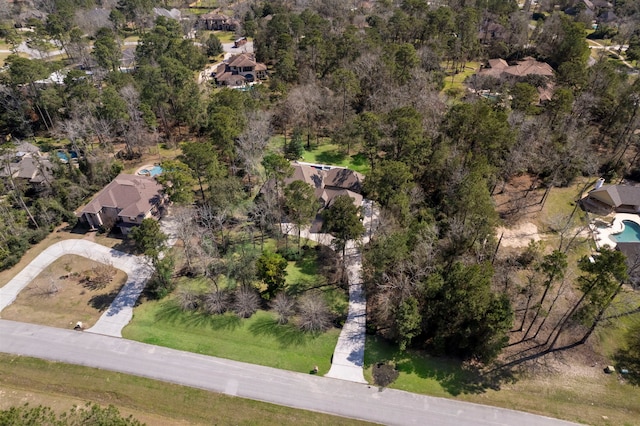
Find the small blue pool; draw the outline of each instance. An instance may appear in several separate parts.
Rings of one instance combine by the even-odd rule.
[[[618,234],[612,236],[616,242],[640,242],[640,227],[637,223],[632,221],[623,220],[624,228],[622,232]]]
[[[59,150],[55,152],[57,156],[63,163],[67,163],[70,159],[77,159],[77,154],[75,151],[71,151],[68,153],[65,151]]]
[[[159,166],[157,165],[150,169],[144,169],[140,170],[139,174],[142,175],[152,176],[153,177],[158,175],[162,173],[163,169]]]

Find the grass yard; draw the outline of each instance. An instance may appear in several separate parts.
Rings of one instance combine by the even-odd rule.
[[[307,150],[305,141],[303,155],[301,161],[315,163],[330,165],[348,168],[364,174],[368,173],[370,169],[369,161],[365,156],[357,152],[357,147],[353,146],[351,148],[352,155],[347,155],[343,147],[330,143],[330,138],[321,138],[319,145],[312,141],[310,150]],[[269,144],[272,150],[281,152],[284,144],[284,137],[280,135],[272,138]]]
[[[234,32],[228,31],[214,31],[214,33],[220,41],[222,43],[228,43],[233,42],[238,38]]]
[[[443,93],[456,92],[463,93],[465,89],[464,82],[468,77],[476,73],[480,68],[480,62],[467,62],[463,72],[460,72],[456,74],[449,75],[445,78],[444,83]],[[446,68],[446,64],[441,64],[445,70]]]
[[[5,60],[8,59],[6,58],[12,54],[9,52],[0,52],[0,67],[3,67],[5,64]]]
[[[212,315],[197,311],[182,311],[175,300],[179,288],[189,288],[201,294],[213,285],[205,278],[181,278],[176,291],[166,299],[146,302],[135,308],[132,322],[123,331],[123,336],[130,339],[193,352],[299,372],[309,372],[314,365],[318,365],[321,373],[328,371],[340,330],[335,327],[322,334],[311,334],[300,331],[295,324],[278,325],[274,313],[261,310],[248,319],[241,319],[234,314]],[[291,294],[298,294],[310,288],[321,288],[330,309],[337,315],[345,315],[347,308],[347,297],[345,291],[334,286],[323,286],[328,281],[319,273],[318,250],[312,247],[304,251],[303,257],[297,261],[290,261],[287,268],[286,286]],[[265,241],[265,249],[275,250],[276,242],[271,239]],[[217,284],[226,287],[226,280],[222,275]],[[290,248],[295,246],[291,237]]]
[[[354,425],[367,423],[359,421],[229,396],[119,373],[11,355],[0,354],[0,410],[28,402],[30,406],[46,405],[58,412],[70,409],[74,404],[82,406],[87,400],[106,406],[113,403],[125,416],[132,415],[137,419],[149,425],[171,424],[220,425],[258,424],[264,425]]]
[[[300,331],[292,324],[278,325],[274,314],[261,310],[248,319],[241,319],[234,314],[229,314],[214,316],[198,312],[183,312],[171,298],[160,301],[148,302],[136,308],[132,322],[122,331],[125,338],[152,344],[208,355],[299,372],[309,372],[314,365],[319,365],[321,375],[326,373],[330,366],[330,361],[339,333],[337,328],[322,334],[314,335]]]
[[[556,187],[552,188],[542,210],[535,215],[535,221],[540,231],[547,231],[550,224],[559,221],[562,217],[566,221],[575,209],[573,221],[576,225],[583,223],[586,218],[584,211],[579,206],[576,210],[576,201],[580,199],[582,194],[593,188],[596,179],[586,178],[578,178],[569,186],[560,188]],[[534,191],[541,201],[544,194],[544,188]]]
[[[395,363],[400,373],[398,379],[389,387],[413,392],[524,411],[594,425],[638,425],[637,421],[640,417],[640,388],[622,382],[617,375],[607,375],[603,373],[601,365],[595,367],[575,366],[572,370],[561,373],[551,371],[538,373],[529,377],[522,375],[516,378],[507,377],[499,387],[487,386],[478,381],[475,373],[464,370],[458,361],[432,357],[416,352],[402,353],[378,337],[367,336],[365,355],[365,378],[372,383],[372,365],[378,362],[390,360]]]
[[[2,318],[12,320],[63,328],[72,328],[78,321],[82,321],[86,328],[93,326],[103,312],[108,308],[126,280],[126,274],[114,268],[106,268],[100,263],[76,255],[64,255],[54,262],[40,274],[19,294],[14,303],[9,306],[2,311]],[[96,274],[102,271],[110,277],[99,283],[95,280]]]

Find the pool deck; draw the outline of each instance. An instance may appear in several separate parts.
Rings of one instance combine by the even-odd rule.
[[[592,230],[597,248],[599,249],[605,246],[612,249],[615,249],[617,242],[613,239],[613,235],[621,233],[624,229],[623,221],[630,221],[634,222],[640,226],[640,215],[636,214],[622,213],[616,213],[611,223],[607,224],[605,221],[599,220],[600,224],[594,223],[590,225],[591,230]]]
[[[144,175],[148,176],[148,174],[144,173],[141,172],[144,170],[151,170],[154,166],[155,168],[156,164],[148,164],[138,168],[135,173],[137,175]]]

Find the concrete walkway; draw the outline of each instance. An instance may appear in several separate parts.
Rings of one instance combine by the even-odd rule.
[[[373,202],[364,199],[362,206],[364,211],[363,223],[366,230],[365,236],[359,241],[349,241],[345,253],[345,263],[347,271],[349,286],[349,305],[347,318],[341,332],[333,354],[331,368],[325,376],[358,383],[367,383],[363,375],[366,323],[366,299],[362,283],[362,258],[359,244],[367,244],[378,223],[378,216],[373,208]],[[330,246],[333,240],[332,235],[321,233],[312,233],[307,229],[303,229],[300,236],[324,245]],[[291,235],[297,235],[297,229],[290,224],[283,224],[283,231]]]
[[[0,290],[0,312],[14,301],[19,293],[35,278],[52,263],[60,257],[67,254],[82,256],[98,262],[109,264],[127,273],[127,281],[108,309],[102,315],[95,325],[86,331],[110,336],[121,337],[121,330],[131,320],[134,306],[152,272],[151,268],[143,257],[135,256],[85,240],[72,239],[59,242],[46,249],[4,286]]]

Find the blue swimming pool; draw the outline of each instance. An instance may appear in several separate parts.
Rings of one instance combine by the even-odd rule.
[[[623,232],[616,234],[612,236],[616,242],[640,242],[640,225],[632,221],[625,220],[623,221],[624,227]]]
[[[151,176],[153,177],[158,175],[162,173],[163,170],[158,164],[150,169],[144,169],[140,170],[139,174],[144,175]]]
[[[57,157],[64,163],[68,162],[71,159],[77,159],[77,153],[74,151],[70,151],[68,154],[66,151],[58,150],[56,153]]]

